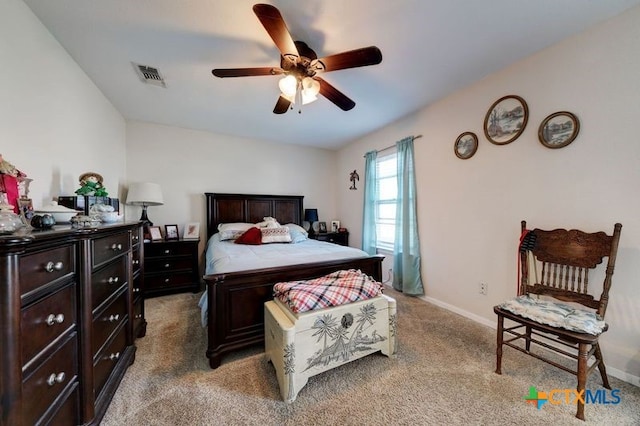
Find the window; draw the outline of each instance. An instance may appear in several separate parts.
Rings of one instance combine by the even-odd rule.
[[[377,238],[376,247],[380,250],[393,251],[396,219],[397,179],[397,156],[395,152],[384,155],[379,155],[376,160],[377,174],[377,197],[375,217]]]

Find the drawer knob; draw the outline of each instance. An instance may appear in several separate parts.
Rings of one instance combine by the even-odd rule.
[[[134,259],[132,263],[135,265],[137,265],[141,262],[140,261],[136,259],[135,261]]]
[[[170,250],[168,249],[167,249],[163,252],[166,254],[170,254]]]
[[[139,288],[135,287],[134,286],[133,291],[134,293],[138,293],[140,290]]]
[[[120,315],[118,314],[114,314],[116,315],[110,315],[108,319],[109,322],[115,322],[119,320],[120,319]]]
[[[64,382],[66,376],[64,372],[61,372],[57,374],[53,373],[48,377],[46,381],[48,385],[48,386],[52,386],[56,384],[56,383],[60,383]]]
[[[116,360],[118,360],[120,356],[120,352],[116,352],[109,355],[109,359],[113,361]]]
[[[50,273],[55,271],[59,271],[63,269],[64,264],[60,261],[56,262],[50,261],[45,265],[45,270]]]
[[[170,279],[168,278],[167,277],[164,281],[165,283],[169,283]]]
[[[170,268],[171,265],[168,263],[167,263],[163,266],[166,268]]]
[[[61,324],[63,323],[65,318],[63,314],[61,313],[60,313],[56,315],[54,314],[49,314],[46,320],[46,324],[49,326],[53,326],[55,324]]]
[[[117,277],[109,277],[108,282],[108,283],[112,284],[113,283],[117,283],[119,282],[119,278]]]
[[[142,318],[142,314],[136,314],[135,317],[135,319],[140,319]]]
[[[123,247],[122,244],[118,244],[114,243],[111,247],[111,249],[115,251],[119,251],[122,250]]]

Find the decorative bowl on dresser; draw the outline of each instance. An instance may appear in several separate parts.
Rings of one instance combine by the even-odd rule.
[[[137,335],[142,335],[144,317],[134,320],[135,256],[142,257],[142,227],[138,222],[85,229],[58,228],[21,235],[15,234],[0,237],[0,363],[0,425],[64,424],[99,424],[126,370],[135,358],[134,323]],[[142,275],[139,266],[136,274]]]
[[[143,294],[145,298],[187,291],[196,292],[200,290],[200,278],[198,256],[199,239],[181,239],[179,240],[149,241],[144,243],[144,281]]]

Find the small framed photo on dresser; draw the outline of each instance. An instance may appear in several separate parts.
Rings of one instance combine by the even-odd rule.
[[[199,236],[200,224],[196,222],[192,223],[189,223],[185,225],[183,232],[183,239],[189,239],[193,240],[195,239],[199,239]]]
[[[159,226],[150,226],[149,229],[149,233],[152,241],[157,241],[162,240],[162,235],[161,230]]]
[[[177,240],[179,239],[178,226],[176,225],[165,225],[165,240]]]
[[[319,222],[319,232],[322,233],[327,233],[327,226],[326,222]]]
[[[340,228],[340,221],[336,220],[332,220],[334,221],[331,221],[331,225],[332,231],[330,232],[338,232],[338,231]]]

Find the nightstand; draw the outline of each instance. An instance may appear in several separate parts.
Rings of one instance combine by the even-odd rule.
[[[200,288],[200,278],[198,262],[198,250],[199,240],[171,240],[167,241],[160,241],[144,242],[144,273],[143,294],[145,298],[188,291],[197,292]]]
[[[345,246],[349,246],[348,245],[349,232],[331,232],[329,233],[321,233],[315,234],[314,238],[320,241],[324,241],[333,243]]]

